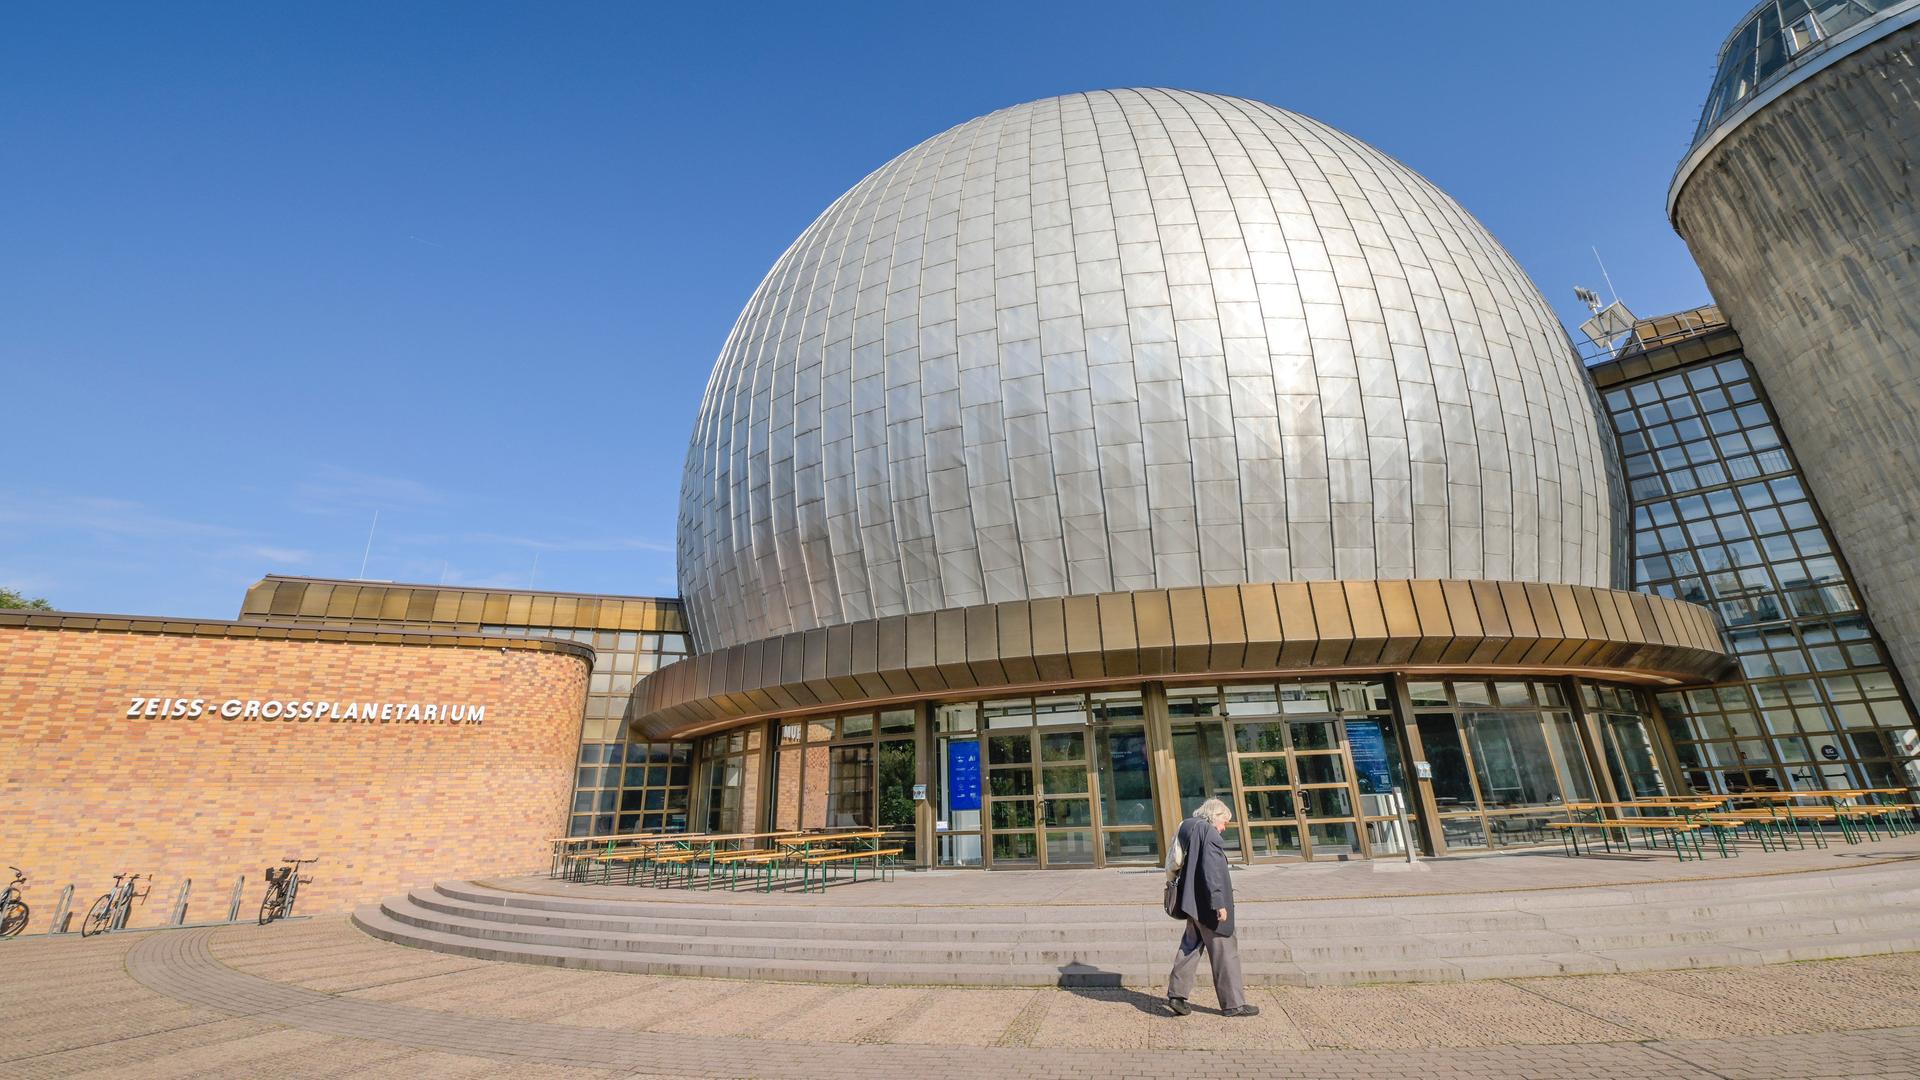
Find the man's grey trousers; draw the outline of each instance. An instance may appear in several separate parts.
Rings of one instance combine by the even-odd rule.
[[[1208,959],[1219,1004],[1222,1009],[1233,1009],[1245,1004],[1244,987],[1236,940],[1231,937],[1223,937],[1189,918],[1169,980],[1168,996],[1185,999],[1190,995],[1203,947]]]

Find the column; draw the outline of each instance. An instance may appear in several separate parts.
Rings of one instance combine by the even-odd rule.
[[[1160,849],[1163,853],[1168,851],[1182,818],[1177,774],[1164,683],[1150,682],[1141,686],[1156,820],[1160,836]]]
[[[1396,716],[1395,727],[1406,768],[1407,787],[1405,795],[1409,802],[1409,810],[1418,823],[1421,835],[1420,852],[1428,856],[1446,855],[1446,844],[1431,780],[1417,777],[1417,763],[1424,763],[1426,759],[1405,677],[1397,673],[1390,677]]]

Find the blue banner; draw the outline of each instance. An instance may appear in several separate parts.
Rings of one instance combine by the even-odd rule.
[[[1348,721],[1346,725],[1350,750],[1362,794],[1389,794],[1394,786],[1383,724],[1378,721]]]
[[[947,809],[953,811],[978,811],[981,807],[980,762],[978,741],[953,741],[948,743],[948,779],[949,795]]]

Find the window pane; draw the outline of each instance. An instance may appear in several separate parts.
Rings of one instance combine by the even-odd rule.
[[[1153,824],[1153,802],[1144,728],[1101,729],[1098,736],[1100,750],[1096,764],[1099,769],[1103,825]]]
[[[912,826],[915,822],[915,810],[912,792],[916,777],[916,763],[915,744],[910,740],[895,740],[880,744],[880,758],[879,825],[884,826]]]
[[[1476,777],[1487,808],[1547,805],[1561,801],[1560,786],[1538,717],[1533,713],[1469,712],[1463,716],[1473,752]]]
[[[833,747],[833,767],[830,781],[828,827],[871,827],[874,822],[872,762],[873,749],[869,744]]]
[[[1437,804],[1443,810],[1450,808],[1477,808],[1478,804],[1471,783],[1465,751],[1459,737],[1454,718],[1451,714],[1420,714],[1417,719],[1417,725],[1426,758],[1433,774],[1432,785]],[[1449,834],[1448,843],[1453,844]]]

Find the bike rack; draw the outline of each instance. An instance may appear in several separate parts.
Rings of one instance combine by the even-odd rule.
[[[243,873],[235,878],[227,918],[223,921],[188,923],[187,916],[191,887],[191,879],[184,880],[166,921],[160,925],[134,928],[139,931],[157,930],[188,927],[217,926],[253,921],[240,917],[246,877]],[[76,886],[70,883],[62,889],[47,930],[42,932],[47,936],[72,934],[73,900]],[[126,922],[132,915],[131,899],[128,908],[119,914],[109,932],[120,932],[128,929]],[[309,917],[295,915],[290,912],[280,918],[285,920],[304,919]],[[136,893],[133,899],[143,901],[147,893]]]
[[[176,927],[184,925],[192,881],[188,878],[183,880],[179,893],[171,911],[167,925]]]
[[[65,934],[69,932],[68,925],[75,886],[69,883],[62,891],[53,913],[49,933],[56,934]]]

